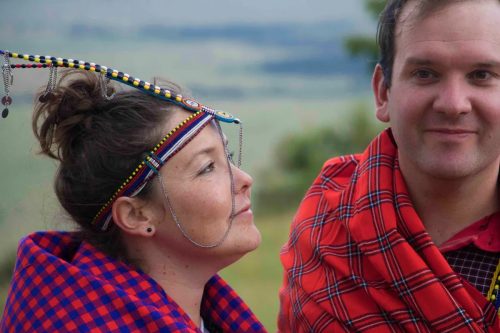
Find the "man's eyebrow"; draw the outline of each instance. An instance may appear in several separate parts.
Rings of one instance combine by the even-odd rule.
[[[405,65],[419,65],[430,66],[436,63],[426,58],[410,57],[405,61]],[[500,61],[492,59],[490,60],[473,63],[473,67],[480,68],[489,68],[500,67]]]
[[[405,62],[405,65],[430,65],[434,64],[434,62],[428,59],[422,58],[413,57],[409,57]]]
[[[474,67],[487,68],[500,67],[500,61],[495,60],[491,60],[489,61],[483,62],[479,62],[474,64]]]

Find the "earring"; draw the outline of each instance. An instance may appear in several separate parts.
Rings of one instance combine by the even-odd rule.
[[[54,96],[52,92],[53,91],[55,90],[57,81],[57,67],[51,65],[49,71],[49,80],[46,87],[44,94],[39,97],[39,102],[44,103],[51,99]]]
[[[49,82],[47,82],[47,86],[43,95],[38,98],[40,102],[44,103],[51,99],[54,95],[52,92],[56,89],[57,77],[57,67],[55,66],[50,65],[49,72]]]
[[[108,85],[110,81],[110,77],[105,77],[104,73],[99,76],[100,80],[100,84],[102,96],[107,100],[111,100],[115,95],[115,94],[114,90],[111,95],[108,95]]]
[[[5,96],[1,100],[1,102],[5,107],[2,112],[2,117],[5,118],[8,116],[9,112],[8,106],[12,104],[12,99],[9,95],[10,87],[13,83],[13,77],[10,62],[9,56],[9,52],[5,51],[4,54],[4,59],[2,69],[3,80],[4,82]]]
[[[149,233],[151,233],[153,231],[152,227],[149,227],[145,230]]]

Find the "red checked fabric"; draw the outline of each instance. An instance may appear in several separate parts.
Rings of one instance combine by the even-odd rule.
[[[282,250],[281,259],[285,271],[284,284],[280,292],[281,308],[278,325],[281,332],[500,332],[499,318],[493,305],[478,291],[469,284],[464,285],[432,241],[412,206],[398,165],[397,152],[390,130],[386,130],[373,141],[362,155],[352,155],[331,159],[325,164],[321,173],[307,193],[294,219],[289,240]]]
[[[0,332],[200,332],[188,316],[163,290],[155,281],[145,274],[107,256],[89,244],[76,242],[71,233],[51,232],[31,234],[23,240],[19,247],[15,273],[0,326]],[[202,306],[202,316],[210,332],[265,332],[263,327],[245,304],[227,284],[219,276],[214,276],[206,285]]]

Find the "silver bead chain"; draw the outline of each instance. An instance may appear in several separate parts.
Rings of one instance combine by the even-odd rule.
[[[167,193],[165,184],[163,179],[159,173],[157,177],[159,181],[161,188],[170,212],[174,221],[184,237],[197,247],[204,248],[213,248],[218,246],[222,244],[227,237],[232,226],[235,213],[235,187],[233,173],[231,167],[231,163],[227,156],[227,165],[229,173],[231,190],[231,214],[229,218],[229,224],[225,232],[219,240],[212,244],[203,244],[194,240],[184,229],[181,224],[177,215],[174,210]],[[222,130],[218,121],[215,122],[225,150],[227,152],[227,146],[224,142]]]

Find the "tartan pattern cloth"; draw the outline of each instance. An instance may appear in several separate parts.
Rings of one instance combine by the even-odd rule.
[[[320,174],[306,194],[293,221],[290,236],[281,253],[281,259],[284,269],[284,282],[279,294],[281,303],[278,325],[281,332],[500,332],[499,318],[493,305],[477,290],[468,284],[463,284],[426,232],[411,203],[398,163],[396,146],[389,128],[376,137],[363,154],[338,157],[326,162]]]
[[[14,276],[11,285],[0,327],[0,332],[201,332],[188,316],[164,291],[155,281],[146,274],[108,256],[86,242],[77,242],[70,232],[37,232],[23,239],[20,243]],[[211,333],[220,332],[265,332],[264,328],[245,304],[227,284],[219,276],[215,276],[207,283],[202,302],[202,316]]]

